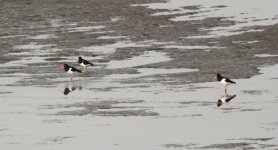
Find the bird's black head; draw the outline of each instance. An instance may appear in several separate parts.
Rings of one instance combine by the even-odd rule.
[[[223,77],[219,74],[218,73],[213,76],[213,80],[220,81]]]
[[[78,61],[76,62],[81,63],[82,63],[83,58],[80,56],[78,57]]]
[[[69,65],[68,64],[64,64],[64,67],[69,67]]]
[[[67,71],[69,71],[67,70],[71,67],[67,64],[64,64],[64,70]]]

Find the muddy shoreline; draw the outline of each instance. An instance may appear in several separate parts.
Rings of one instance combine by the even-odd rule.
[[[231,25],[237,23],[223,18],[208,18],[198,21],[173,21],[169,19],[183,14],[179,14],[155,16],[151,14],[166,10],[154,10],[139,6],[133,6],[136,4],[143,3],[164,2],[159,0],[144,1],[128,0],[119,0],[116,2],[111,0],[97,1],[96,0],[90,1],[86,0],[62,2],[54,0],[48,1],[34,1],[30,0],[20,1],[7,1],[5,0],[0,2],[1,8],[1,18],[0,22],[1,32],[0,50],[3,55],[1,57],[1,76],[8,76],[19,73],[26,73],[31,75],[23,81],[17,83],[17,85],[26,85],[26,83],[32,85],[53,84],[52,79],[59,77],[59,72],[55,66],[59,62],[75,63],[67,57],[88,56],[93,59],[101,56],[101,58],[93,60],[103,69],[95,69],[90,75],[96,77],[102,77],[106,75],[117,74],[125,74],[136,73],[136,68],[187,68],[198,69],[198,72],[173,74],[169,75],[155,76],[155,80],[150,82],[155,82],[171,84],[183,84],[210,81],[213,73],[218,72],[237,79],[242,78],[249,78],[259,73],[257,68],[261,66],[272,65],[278,63],[277,57],[255,57],[256,54],[277,54],[278,25],[264,26],[255,26],[251,28],[264,30],[260,32],[255,32],[245,33],[238,35],[217,38],[184,38],[187,36],[195,36],[206,34],[206,31],[199,31],[202,28]],[[169,61],[139,66],[135,67],[118,69],[106,69],[104,64],[110,61],[127,59],[142,54],[147,51],[152,51],[165,52],[173,60]],[[39,56],[44,62],[39,62],[31,61],[25,64],[12,66],[4,65],[12,61],[33,57],[31,54],[20,54],[23,52],[30,52],[30,49],[26,48],[19,49],[15,46],[25,45],[31,43],[45,45],[41,49],[42,52],[49,49],[59,49]],[[144,42],[148,46],[140,47],[129,47],[117,48],[115,53],[105,54],[90,52],[90,50],[84,51],[81,49],[84,47],[114,44],[120,41],[127,41],[135,43]],[[198,49],[166,48],[170,45],[183,46],[197,46],[204,45],[209,47],[204,49]],[[121,82],[149,82],[140,78],[123,81]],[[54,35],[47,38],[33,38],[45,34]],[[185,9],[198,10],[199,6],[192,6]],[[48,82],[41,82],[42,76],[47,76]],[[105,36],[114,37],[121,36],[118,38],[100,38]],[[92,26],[96,26],[99,28],[89,29],[85,28]],[[258,41],[253,43],[249,41]]]
[[[277,113],[277,73],[278,24],[249,26],[234,31],[243,33],[226,36],[211,36],[211,29],[234,26],[243,23],[232,18],[210,16],[196,21],[193,16],[220,10],[230,7],[225,5],[213,5],[204,10],[204,5],[188,5],[175,9],[152,9],[142,4],[171,2],[164,0],[37,0],[0,0],[0,70],[1,89],[0,94],[0,112],[2,120],[0,124],[0,145],[5,149],[21,147],[35,149],[141,149],[165,150],[174,149],[273,149],[277,147],[278,118],[272,115]],[[81,74],[76,74],[74,81],[70,81],[69,76],[57,68],[57,63],[68,63],[73,66],[79,67],[76,61],[79,54],[95,64],[95,67],[90,67],[87,79]],[[218,100],[226,96],[223,87],[216,82],[212,82],[212,75],[217,72],[236,80],[237,85],[229,86],[228,93],[234,99],[219,105]],[[190,17],[191,21],[177,21],[179,17]],[[251,21],[260,22],[261,18],[251,17]],[[277,16],[272,19],[278,22]]]

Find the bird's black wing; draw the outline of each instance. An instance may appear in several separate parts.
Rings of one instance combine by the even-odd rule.
[[[89,61],[83,59],[83,63],[86,65],[90,64],[92,67],[94,64],[89,62]]]
[[[73,91],[77,89],[76,87],[72,87],[72,90],[70,91]]]
[[[77,72],[82,73],[82,71],[77,69],[73,67],[71,67],[72,69],[72,71],[76,71]]]
[[[236,97],[236,95],[232,95],[234,96],[230,96],[227,100],[226,98],[226,102],[228,102],[232,100],[232,99]]]
[[[233,81],[228,78],[225,78],[225,81],[229,83],[235,84],[236,82]]]

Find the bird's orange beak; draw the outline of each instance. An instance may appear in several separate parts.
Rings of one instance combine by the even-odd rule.
[[[58,69],[63,70],[64,68],[64,64],[59,64],[57,65]]]
[[[211,78],[215,81],[218,80],[217,77],[217,75],[215,75]]]

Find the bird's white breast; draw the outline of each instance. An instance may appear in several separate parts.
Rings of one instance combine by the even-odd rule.
[[[70,69],[66,72],[69,73],[71,74],[75,72],[72,71],[72,68],[68,68]]]
[[[218,100],[221,100],[221,102],[225,103],[226,101],[229,97],[227,96],[220,96],[222,97]]]
[[[87,65],[86,65],[82,62],[80,65],[80,66],[85,67],[89,66]]]
[[[220,81],[221,84],[228,85],[230,83],[226,82],[226,79],[224,78]]]

